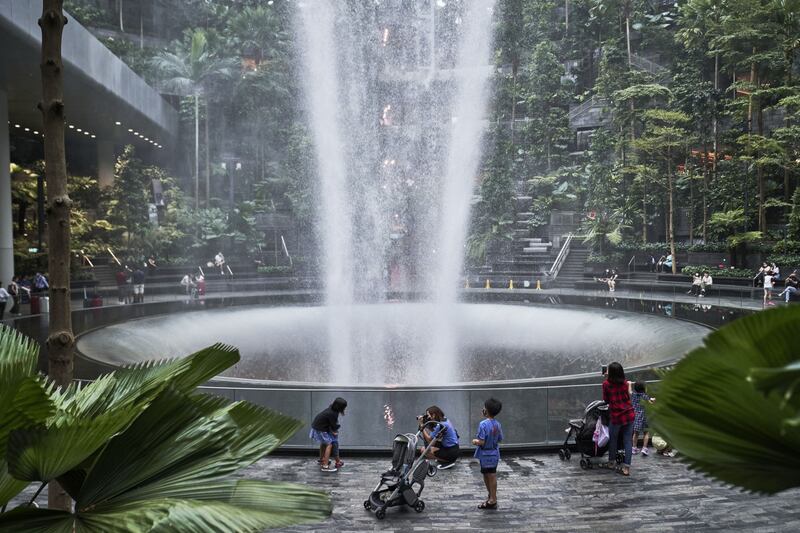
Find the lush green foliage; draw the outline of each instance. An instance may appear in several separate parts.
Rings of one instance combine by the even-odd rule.
[[[232,473],[257,461],[291,436],[302,425],[293,419],[245,402],[235,402],[194,392],[198,386],[239,360],[238,350],[218,344],[184,358],[120,369],[82,387],[75,385],[58,391],[36,372],[38,346],[6,327],[0,327],[0,480],[1,530],[115,532],[166,530],[177,531],[225,530],[254,531],[324,518],[331,510],[326,494],[296,485],[232,478]],[[56,479],[76,503],[74,512],[34,508],[25,503],[5,512],[6,505],[30,483],[44,484]]]
[[[690,465],[718,479],[752,491],[772,493],[800,486],[800,458],[796,452],[800,447],[800,372],[800,307],[790,306],[751,315],[734,322],[710,334],[702,347],[691,352],[666,374],[659,388],[658,402],[647,406],[654,429],[676,448]]]
[[[712,277],[751,278],[754,276],[753,271],[749,269],[729,268],[720,268],[716,266],[712,267],[703,265],[690,265],[682,268],[681,273],[691,276],[697,273],[702,274],[707,271]]]

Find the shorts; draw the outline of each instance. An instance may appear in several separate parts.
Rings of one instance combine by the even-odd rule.
[[[440,461],[444,463],[451,463],[457,460],[459,453],[459,446],[455,445],[447,448],[440,448],[434,453],[434,457]]]
[[[495,474],[497,471],[497,466],[493,466],[495,467],[481,467],[480,473],[484,474]]]
[[[133,293],[139,295],[143,294],[144,292],[144,284],[134,284],[133,287]]]

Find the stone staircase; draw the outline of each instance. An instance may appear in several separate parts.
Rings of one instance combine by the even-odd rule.
[[[587,259],[590,252],[589,248],[584,245],[580,237],[576,237],[572,241],[569,252],[554,283],[554,287],[573,288],[576,282],[582,279],[584,274]]]

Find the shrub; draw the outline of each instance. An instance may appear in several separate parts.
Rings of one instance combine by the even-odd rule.
[[[748,269],[732,268],[725,268],[721,269],[717,267],[711,267],[702,265],[696,266],[693,265],[689,266],[685,266],[681,269],[681,273],[689,276],[693,276],[696,273],[702,274],[704,272],[708,272],[713,277],[749,278],[753,276],[753,272]]]
[[[767,257],[767,261],[770,263],[775,263],[778,267],[783,268],[795,268],[800,267],[800,254],[796,255],[784,255],[774,254]]]

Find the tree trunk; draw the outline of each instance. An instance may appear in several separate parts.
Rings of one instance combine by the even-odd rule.
[[[672,273],[677,274],[677,260],[675,250],[674,227],[674,186],[671,161],[671,152],[668,148],[667,166],[668,190],[668,221],[667,226],[668,236],[668,240],[672,257]]]
[[[758,203],[758,216],[759,218],[758,231],[766,233],[767,229],[766,209],[765,205],[766,199],[766,181],[764,177],[764,172],[763,165],[757,165],[756,166],[758,191],[759,198]],[[763,110],[760,102],[756,102],[757,110],[757,120],[758,134],[762,137],[764,133],[763,114]]]
[[[690,190],[689,213],[689,243],[690,245],[694,244],[694,213],[695,209],[694,198],[694,187],[693,180],[690,176],[689,181]],[[688,168],[688,160],[687,164],[685,168]]]
[[[195,109],[195,210],[199,209],[199,96],[198,91],[195,91],[194,99]]]
[[[709,170],[708,169],[708,147],[704,142],[704,156],[703,163],[704,167],[703,172],[702,205],[702,238],[704,244],[708,242],[707,237],[708,208],[707,203],[708,181]]]
[[[64,388],[71,384],[73,372],[73,352],[75,339],[72,331],[70,303],[70,201],[67,190],[64,132],[63,69],[61,49],[63,29],[67,21],[63,14],[63,0],[44,0],[42,15],[38,22],[42,33],[41,63],[42,91],[42,100],[39,105],[43,118],[45,167],[47,174],[48,263],[50,307],[49,320],[49,333],[46,343],[48,358],[48,376],[58,386]],[[51,481],[48,492],[48,507],[56,509],[71,510],[71,499],[57,483]]]
[[[206,95],[205,102],[205,109],[206,115],[204,123],[205,162],[205,204],[206,208],[210,208],[210,154],[209,131],[210,112],[209,111],[208,98]]]
[[[642,240],[643,244],[647,244],[647,187],[646,172],[642,174],[642,186],[643,190],[642,203]]]
[[[515,143],[515,123],[516,115],[517,93],[516,89],[517,85],[518,59],[516,57],[512,62],[512,96],[511,119],[511,129],[510,133],[511,139],[511,146],[514,147]]]

